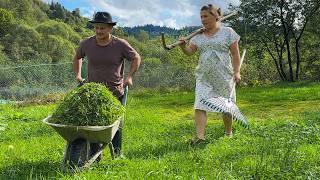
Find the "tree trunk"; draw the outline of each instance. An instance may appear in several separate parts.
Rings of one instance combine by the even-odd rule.
[[[284,71],[283,63],[283,59],[282,55],[280,56],[279,57],[279,63],[280,71],[282,75],[283,76],[285,81],[289,81],[288,80],[286,73]]]
[[[320,3],[318,2],[316,5],[316,6],[306,18],[304,24],[303,23],[303,27],[300,32],[300,33],[296,39],[295,37],[295,43],[296,59],[296,80],[298,80],[299,79],[300,69],[301,58],[300,53],[300,41],[302,37],[304,31],[308,22],[309,22],[311,16],[312,16],[318,11],[320,7]],[[293,32],[294,34],[294,31]]]
[[[300,53],[300,45],[298,40],[295,45],[296,55],[296,62],[297,60],[296,65],[296,77],[295,77],[297,81],[299,79],[300,69],[300,64],[301,60]]]
[[[281,25],[283,29],[283,33],[286,46],[287,50],[287,56],[289,67],[289,81],[292,82],[294,81],[293,77],[292,62],[291,57],[290,44],[289,29],[287,28],[290,28],[286,26],[286,22],[284,20],[283,9],[284,1],[282,0],[281,3],[280,12],[281,10],[281,18],[280,16],[281,21]]]
[[[288,32],[285,37],[285,39],[287,50],[287,54],[288,58],[287,56],[289,68],[289,80],[290,82],[294,82],[294,79],[292,65],[291,55],[290,46],[289,37]]]
[[[283,44],[278,44],[275,40],[274,44],[275,42],[276,50],[278,55],[279,65],[280,72],[283,77],[284,80],[287,81],[288,81],[288,79],[286,73],[284,72],[283,61],[283,54],[285,42],[281,43]]]
[[[268,45],[264,39],[262,37],[262,42],[264,43],[267,50],[267,51],[270,55],[274,61],[277,71],[282,81],[286,81],[287,79],[285,74],[283,74],[283,69],[282,71],[281,65],[279,66],[278,62],[274,55],[272,54],[271,50],[270,50]],[[279,57],[279,54],[278,55]],[[281,64],[281,61],[280,62]]]

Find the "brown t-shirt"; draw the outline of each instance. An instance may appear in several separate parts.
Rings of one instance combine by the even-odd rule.
[[[82,41],[76,53],[77,58],[82,58],[86,56],[88,60],[88,71],[87,78],[88,82],[93,82],[102,83],[106,85],[113,93],[117,97],[123,96],[123,78],[124,62],[124,58],[130,61],[138,54],[130,45],[126,40],[118,38],[113,35],[112,40],[107,46],[99,46],[96,42],[95,35]]]

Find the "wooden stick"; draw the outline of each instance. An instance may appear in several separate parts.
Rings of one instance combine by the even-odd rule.
[[[177,41],[174,43],[170,45],[166,45],[165,40],[164,33],[161,33],[162,42],[162,46],[163,44],[164,49],[169,50],[183,43],[182,41]],[[185,36],[185,40],[189,40],[196,35],[201,33],[205,31],[204,27],[201,28],[196,30],[186,37]],[[233,11],[233,12],[221,18],[221,22],[222,21],[232,16],[237,14],[237,11]]]

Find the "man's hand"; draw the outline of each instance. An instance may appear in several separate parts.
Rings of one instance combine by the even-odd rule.
[[[126,85],[132,86],[133,84],[132,77],[130,76],[131,77],[127,77],[124,83]]]
[[[83,82],[83,80],[81,76],[76,76],[76,81],[79,82]]]

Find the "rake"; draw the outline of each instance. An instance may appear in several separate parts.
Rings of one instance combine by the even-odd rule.
[[[233,102],[231,97],[234,91],[236,84],[236,83],[234,80],[232,90],[228,98],[224,97],[214,97],[207,99],[201,99],[200,102],[210,109],[213,112],[219,112],[224,113],[231,114],[233,120],[234,120],[240,124],[242,126],[246,128],[249,128],[248,120],[246,118],[241,112],[235,103]],[[246,53],[246,49],[244,49],[240,62],[240,67]]]

